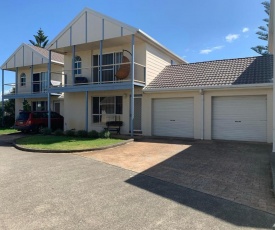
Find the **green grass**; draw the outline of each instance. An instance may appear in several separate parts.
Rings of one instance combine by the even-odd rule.
[[[36,135],[34,136],[29,136],[16,140],[16,144],[22,147],[33,149],[46,150],[81,150],[102,147],[119,143],[123,141],[124,140],[116,139],[93,139],[76,137],[60,136],[50,136]]]
[[[0,135],[6,134],[17,133],[18,131],[14,129],[8,128],[0,128]]]

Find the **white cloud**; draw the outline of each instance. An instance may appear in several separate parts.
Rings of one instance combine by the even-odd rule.
[[[246,27],[244,28],[243,28],[242,32],[245,33],[249,31],[249,29],[250,28]]]
[[[203,49],[205,50],[201,50],[200,53],[201,54],[208,54],[212,52],[214,50],[208,49]]]
[[[223,48],[225,46],[216,46],[211,49],[215,50],[219,50]]]
[[[208,54],[214,51],[215,50],[219,50],[223,48],[225,46],[216,46],[208,49],[200,50],[200,54]]]
[[[241,36],[238,34],[229,34],[225,37],[226,39],[226,41],[230,43],[239,38]]]

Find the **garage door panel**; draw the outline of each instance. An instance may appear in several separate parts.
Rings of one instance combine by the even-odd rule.
[[[258,141],[267,142],[267,126],[266,103],[266,96],[237,96],[235,97],[214,97],[212,105],[212,138],[215,139],[233,140],[254,141]]]
[[[171,98],[167,99],[154,99],[153,102],[153,118],[152,116],[153,122],[153,135],[160,136],[185,137],[193,138],[194,134],[193,128],[194,118],[194,102],[193,98]]]

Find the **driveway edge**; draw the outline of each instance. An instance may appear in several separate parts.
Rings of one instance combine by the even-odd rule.
[[[134,141],[134,139],[128,139],[130,140],[126,140],[120,143],[115,144],[102,147],[86,149],[74,150],[42,150],[27,148],[22,147],[16,144],[14,140],[12,144],[16,149],[23,151],[31,152],[46,153],[73,153],[84,152],[93,151],[102,150],[110,148],[116,147],[130,143]],[[19,137],[18,139],[20,139]]]

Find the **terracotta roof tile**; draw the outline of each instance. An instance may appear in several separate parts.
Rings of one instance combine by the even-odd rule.
[[[239,85],[242,84],[250,84],[271,83],[273,76],[273,55],[268,55],[264,56],[253,57],[232,59],[212,61],[177,65],[171,65],[166,67],[145,89],[170,88],[190,87],[207,86]]]
[[[33,49],[37,52],[41,54],[43,56],[48,59],[49,55],[49,51],[46,49],[31,45],[27,44],[25,45],[27,45]],[[65,64],[64,63],[64,55],[58,53],[52,52],[52,61],[58,62],[61,63]]]

